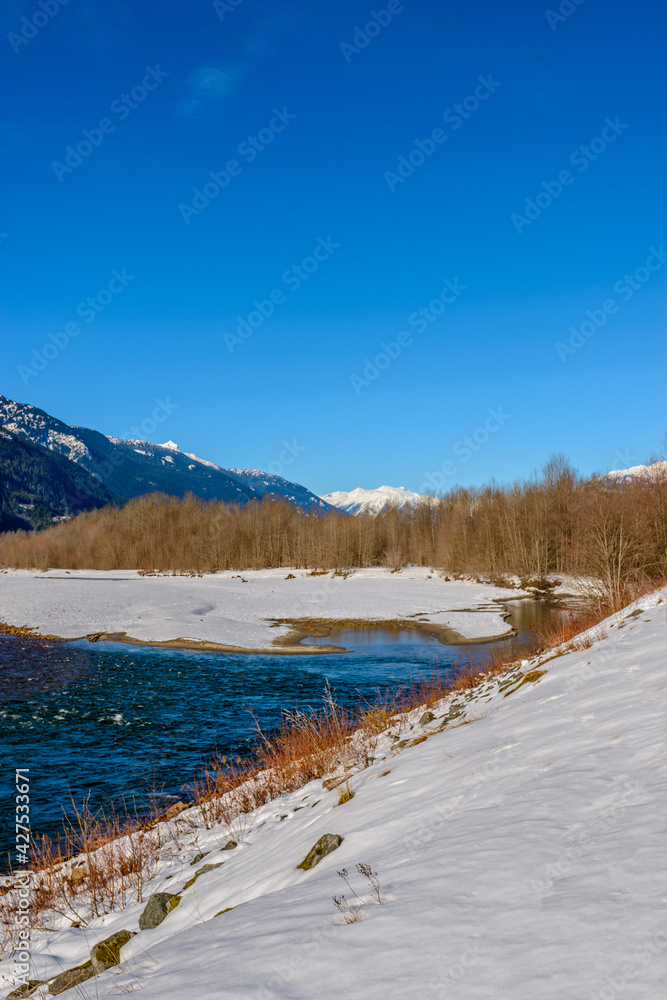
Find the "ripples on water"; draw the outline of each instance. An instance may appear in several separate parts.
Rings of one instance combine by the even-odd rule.
[[[553,613],[537,602],[516,602],[512,621],[521,632],[516,638],[491,644],[451,647],[418,633],[374,629],[335,631],[324,641],[352,649],[351,653],[286,656],[218,654],[104,643],[44,643],[11,637],[0,637],[0,753],[3,761],[0,794],[6,803],[12,800],[14,768],[30,767],[33,830],[55,834],[62,828],[63,809],[71,795],[78,805],[89,792],[91,806],[148,806],[152,789],[168,798],[177,795],[216,748],[229,756],[247,753],[255,737],[255,718],[265,731],[279,724],[282,710],[320,708],[327,683],[333,688],[338,703],[357,705],[360,700],[373,701],[379,689],[395,689],[470,658],[482,659],[494,648],[526,642],[529,627]],[[6,833],[0,835],[3,857],[14,841],[5,824]]]

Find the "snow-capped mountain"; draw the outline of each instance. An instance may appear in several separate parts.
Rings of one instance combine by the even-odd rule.
[[[24,437],[20,438],[4,428],[0,428],[0,532],[41,528],[69,518],[82,511],[100,508],[116,499],[104,485],[79,464],[71,461],[63,455],[33,442]]]
[[[621,470],[613,470],[605,474],[602,478],[610,479],[616,482],[623,482],[638,478],[655,479],[663,476],[667,476],[667,461],[659,461],[649,465],[640,465]]]
[[[181,496],[189,491],[204,499],[215,499],[242,504],[268,493],[286,498],[300,507],[322,509],[323,502],[303,486],[258,471],[228,470],[190,453],[182,452],[177,444],[170,440],[161,445],[138,439],[127,440],[104,435],[92,429],[68,425],[38,408],[0,396],[0,424],[18,438],[23,438],[62,455],[88,472],[118,498],[124,499],[155,491]]]
[[[268,494],[281,496],[298,506],[327,510],[331,506],[323,499],[316,496],[304,486],[287,480],[282,477],[257,470],[226,469],[225,472],[261,496]]]
[[[428,498],[401,487],[392,487],[384,485],[376,489],[368,490],[359,487],[349,492],[337,491],[324,495],[320,498],[327,503],[351,514],[359,514],[366,513],[377,514],[392,507],[402,509],[414,506]]]

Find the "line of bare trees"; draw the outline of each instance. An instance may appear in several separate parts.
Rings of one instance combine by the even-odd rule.
[[[478,489],[460,488],[409,510],[392,509],[378,515],[349,516],[332,510],[323,515],[298,509],[286,501],[268,498],[240,507],[219,502],[152,494],[133,499],[124,506],[91,511],[37,533],[21,532],[0,534],[0,566],[22,568],[142,569],[148,571],[207,572],[273,567],[299,567],[336,570],[372,565],[398,568],[410,563],[440,568],[450,572],[484,574],[495,578],[511,572],[525,579],[543,578],[549,572],[586,574],[603,580],[609,590],[616,593],[629,581],[659,580],[667,576],[667,477],[634,480],[617,485],[600,479],[581,480],[562,457],[555,457],[534,478],[507,486],[490,485]]]

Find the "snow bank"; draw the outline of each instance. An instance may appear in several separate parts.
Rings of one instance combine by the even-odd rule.
[[[296,579],[287,580],[288,569],[221,573],[202,577],[142,577],[135,571],[7,571],[0,574],[0,619],[8,624],[33,626],[40,633],[72,638],[97,633],[125,632],[133,638],[149,642],[182,638],[213,642],[250,649],[270,647],[275,639],[288,633],[289,629],[271,624],[277,619],[309,618],[387,620],[414,618],[448,626],[467,638],[481,638],[508,634],[511,630],[492,601],[515,597],[523,592],[465,581],[446,581],[426,568],[410,568],[396,574],[384,569],[357,569],[350,577],[310,576],[306,570],[291,570]]]
[[[399,741],[388,736],[379,746],[374,764],[351,777],[354,799],[338,807],[338,790],[326,792],[319,781],[256,811],[237,850],[221,851],[231,832],[223,828],[186,832],[198,810],[186,810],[170,826],[182,832],[149,890],[183,893],[180,905],[156,929],[141,931],[121,952],[122,963],[82,987],[79,996],[102,1000],[140,989],[142,1000],[231,997],[237,1000],[318,1000],[450,997],[456,1000],[594,1000],[655,1000],[663,995],[667,949],[665,818],[667,763],[665,752],[666,589],[641,600],[591,632],[591,648],[534,660],[456,700],[463,714],[441,730],[448,702],[437,707],[434,721],[421,727],[416,712]],[[79,928],[69,928],[33,938],[34,976],[51,976],[86,959],[92,944],[123,928],[136,932],[142,903]],[[361,903],[361,921],[343,924],[331,897],[349,892],[336,873],[345,867]],[[295,867],[325,832],[343,836],[340,847],[309,872]],[[355,865],[369,863],[378,874],[384,903],[380,905]],[[208,850],[203,863],[225,865],[201,875],[187,890],[182,887],[194,874],[193,857]],[[0,970],[10,976],[9,961]]]

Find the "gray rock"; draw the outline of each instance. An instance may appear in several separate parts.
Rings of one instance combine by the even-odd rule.
[[[427,725],[433,721],[437,717],[430,711],[426,711],[419,720],[419,724],[423,726]]]
[[[206,852],[198,853],[191,862],[191,866],[193,866],[201,861],[206,856],[211,852],[206,850]]]
[[[36,990],[45,981],[41,980],[30,980],[11,992],[7,997],[7,1000],[22,1000],[32,995]]]
[[[150,897],[146,906],[139,918],[139,926],[141,930],[149,929],[157,927],[168,915],[172,910],[178,906],[181,900],[181,896],[176,894],[164,893],[156,893]]]
[[[53,979],[49,985],[49,993],[53,995],[58,995],[94,977],[96,973],[91,961],[90,960],[81,965],[62,973]]]
[[[462,710],[457,706],[451,706],[448,712],[442,717],[442,721],[446,723],[454,720],[463,714]]]
[[[107,969],[120,963],[120,954],[121,948],[137,933],[125,930],[121,930],[95,945],[91,950],[91,961],[96,975]]]
[[[325,857],[338,848],[344,839],[339,835],[329,834],[324,834],[311,849],[306,857],[297,867],[299,869],[308,870],[316,866]]]
[[[224,850],[228,850],[235,849],[238,845],[237,841],[231,840],[227,842],[227,844],[221,849]]]
[[[219,863],[209,864],[205,865],[198,869],[193,877],[186,882],[183,888],[184,890],[193,885],[200,876],[210,871],[217,869],[225,863],[220,861]]]

